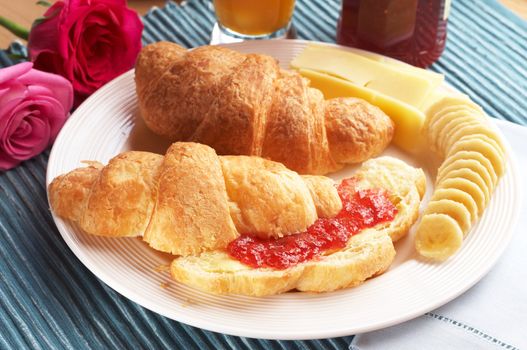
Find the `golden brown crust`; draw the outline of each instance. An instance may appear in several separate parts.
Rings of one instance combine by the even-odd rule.
[[[303,174],[323,174],[340,169],[344,163],[359,162],[379,153],[391,140],[393,129],[390,119],[379,110],[359,99],[337,99],[325,102],[321,92],[308,86],[309,82],[297,73],[280,70],[276,60],[266,55],[243,54],[224,48],[213,46],[206,46],[187,51],[172,43],[157,43],[146,46],[140,53],[136,67],[136,83],[140,112],[147,126],[156,133],[167,136],[176,141],[194,141],[212,146],[219,154],[262,156],[283,163],[289,168]]]
[[[175,143],[168,150],[163,160],[157,182],[157,199],[150,223],[144,234],[144,240],[155,249],[178,255],[196,254],[203,251],[216,249],[224,247],[238,235],[229,214],[225,185],[219,160],[213,149],[204,145],[187,143]]]
[[[163,157],[154,153],[132,151],[124,153],[115,157],[102,169],[89,194],[84,211],[79,223],[82,229],[89,233],[106,236],[137,236],[142,234],[149,222],[155,201],[154,180]]]
[[[55,178],[49,186],[49,198],[50,204],[56,215],[72,221],[79,221],[84,212],[84,208],[92,186],[98,178],[100,171],[103,165],[97,162],[90,162],[88,167],[76,169],[68,173]]]
[[[317,219],[317,212],[313,198],[307,185],[298,174],[288,169],[282,164],[257,157],[241,156],[223,156],[221,160],[222,169],[229,199],[230,213],[238,232],[249,233],[263,238],[276,237],[303,231]],[[336,199],[340,201],[337,194]]]
[[[326,125],[330,149],[334,159],[339,163],[356,163],[364,161],[378,155],[385,149],[392,139],[394,131],[394,124],[392,120],[377,107],[372,105],[365,101],[357,98],[336,98],[325,101],[325,109]]]
[[[206,106],[203,119],[188,140],[206,144],[214,148],[218,154],[245,155],[260,155],[266,117],[273,95],[274,83],[278,73],[278,67],[276,61],[270,57],[259,55],[247,55],[232,73],[223,77],[223,81],[212,104]],[[204,103],[197,96],[196,104]],[[180,123],[186,123],[186,119],[181,119]],[[200,78],[199,74],[195,78]]]
[[[136,87],[138,95],[140,112],[147,126],[153,131],[158,134],[179,140],[189,140],[197,128],[207,115],[209,109],[215,102],[226,78],[226,73],[243,62],[244,56],[236,52],[218,47],[214,47],[207,49],[198,48],[189,52],[173,43],[161,42],[149,45],[143,49],[138,57],[135,74]]]
[[[343,166],[335,164],[330,156],[326,132],[324,125],[323,97],[320,91],[308,87],[307,81],[295,72],[281,71],[281,77],[277,80],[273,102],[267,116],[265,136],[262,148],[262,156],[283,163],[289,168],[304,174],[317,174],[336,170]]]
[[[279,163],[257,157],[237,156],[218,157],[213,149],[203,144],[178,142],[172,145],[164,156],[145,152],[125,152],[113,158],[107,166],[97,165],[77,169],[54,180],[49,188],[51,206],[58,215],[78,222],[87,233],[109,236],[133,236],[144,235],[144,240],[156,249],[178,255],[198,254],[203,251],[223,248],[241,233],[260,234],[264,237],[279,236],[304,230],[316,220],[318,211],[322,213],[333,213],[340,200],[336,191],[328,189],[332,184],[322,177],[315,177],[306,182],[297,174]]]
[[[302,175],[301,177],[308,187],[316,207],[318,217],[329,218],[338,214],[342,208],[342,202],[339,197],[334,181],[330,178],[322,176],[306,175]]]

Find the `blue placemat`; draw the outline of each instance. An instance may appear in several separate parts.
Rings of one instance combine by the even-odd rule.
[[[155,314],[128,300],[107,287],[89,272],[70,251],[58,233],[49,212],[45,188],[45,172],[49,151],[0,176],[0,349],[40,349],[57,348],[80,349],[163,349],[168,348],[195,349],[347,349],[352,337],[305,341],[271,341],[228,336],[191,327]],[[444,55],[431,69],[446,74],[449,83],[469,95],[492,116],[527,125],[527,23],[504,8],[495,1],[453,1],[449,24],[448,40]],[[153,9],[145,17],[144,44],[161,40],[171,40],[190,48],[208,43],[214,18],[210,2],[205,0],[190,0],[182,7],[169,2],[164,9]],[[299,38],[324,41],[334,41],[338,14],[340,7],[340,1],[298,0],[294,20]],[[0,50],[0,67],[13,64],[7,53]],[[15,53],[25,49],[20,45],[13,45],[10,51]]]

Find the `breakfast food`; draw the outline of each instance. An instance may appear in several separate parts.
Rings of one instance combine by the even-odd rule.
[[[217,156],[213,149],[201,144],[180,142],[172,145],[164,156],[146,152],[129,151],[116,156],[105,166],[95,162],[55,178],[49,187],[50,204],[56,215],[76,222],[89,233],[116,237],[141,235],[152,248],[181,256],[172,263],[171,271],[176,280],[215,293],[234,293],[252,295],[266,295],[280,293],[295,288],[300,290],[325,291],[356,285],[388,268],[395,254],[392,242],[404,236],[416,219],[425,184],[423,172],[391,157],[383,157],[366,161],[351,179],[345,180],[337,188],[329,178],[318,176],[301,176],[278,163],[257,157],[237,156]]]
[[[196,256],[178,257],[171,264],[171,275],[178,281],[214,294],[239,294],[259,296],[281,293],[292,289],[314,292],[325,292],[358,285],[368,278],[381,273],[388,268],[395,255],[392,242],[404,236],[417,218],[421,199],[425,190],[425,179],[422,171],[411,167],[396,158],[382,157],[368,161],[353,175],[357,182],[353,185],[358,189],[384,188],[390,193],[390,200],[398,211],[391,221],[380,223],[352,236],[341,249],[327,251],[316,259],[309,260],[281,269],[275,269],[264,266],[249,266],[235,259],[225,251],[209,251]],[[259,258],[265,261],[265,256]]]
[[[426,104],[427,99],[444,80],[444,75],[422,69],[394,60],[376,59],[374,54],[365,55],[360,51],[350,51],[324,45],[310,44],[297,56],[291,62],[291,67],[297,69],[306,69],[334,76],[345,80],[359,88],[365,88],[385,96],[389,96],[403,103],[419,108]]]
[[[93,163],[87,168],[81,168],[56,178],[50,185],[50,203],[57,214],[79,223],[80,227],[88,233],[107,236],[133,236],[144,235],[144,239],[155,249],[179,255],[194,254],[203,250],[221,248],[238,236],[238,232],[251,232],[264,238],[282,236],[286,233],[304,230],[320,216],[334,216],[342,207],[336,190],[327,177],[309,176],[305,182],[301,176],[278,163],[256,157],[238,156],[218,157],[211,147],[195,143],[174,143],[164,156],[146,152],[125,152],[113,158],[106,167]],[[75,204],[70,198],[75,195]]]
[[[455,253],[461,246],[464,237],[474,223],[482,214],[489,202],[498,180],[505,170],[505,151],[499,137],[490,126],[482,109],[465,97],[453,96],[446,96],[429,107],[423,131],[431,149],[444,159],[437,173],[435,190],[424,212],[416,231],[416,247],[421,255],[438,260],[446,259]]]
[[[379,93],[371,89],[359,86],[348,81],[337,77],[316,71],[307,69],[299,69],[299,73],[310,80],[310,86],[320,90],[324,95],[325,98],[330,99],[354,96],[365,100],[379,108],[391,118],[395,125],[395,129],[392,141],[392,143],[404,150],[411,153],[419,153],[423,148],[423,143],[421,131],[425,118],[424,113],[415,107],[405,103],[390,96]]]
[[[345,97],[353,96],[361,98],[378,107],[390,117],[395,123],[394,144],[411,153],[419,153],[423,147],[423,142],[420,131],[425,118],[424,111],[431,100],[435,99],[436,90],[444,79],[443,75],[414,67],[404,63],[378,55],[362,51],[349,51],[324,45],[310,44],[291,62],[291,67],[311,81],[311,86],[321,90],[326,98]]]
[[[292,290],[322,292],[355,286],[387,270],[395,257],[394,242],[405,236],[419,217],[419,207],[425,191],[425,178],[422,171],[392,157],[369,158],[381,152],[393,138],[394,144],[411,153],[435,152],[441,159],[432,196],[425,207],[415,233],[415,247],[422,256],[438,260],[449,258],[461,247],[465,236],[484,211],[505,168],[505,150],[480,107],[466,98],[446,95],[437,89],[443,77],[392,61],[382,62],[376,55],[340,53],[333,49],[309,48],[291,63],[298,73],[281,70],[274,59],[261,55],[239,53],[219,47],[204,47],[189,51],[171,43],[157,43],[143,48],[136,66],[136,88],[142,117],[154,132],[176,139],[202,142],[176,142],[162,155],[133,151],[122,153],[105,165],[94,162],[56,178],[49,186],[50,203],[55,214],[76,223],[87,233],[112,237],[140,236],[151,248],[175,255],[170,267],[171,276],[179,282],[214,294],[271,295]],[[354,175],[337,185],[329,178],[311,174],[327,173],[357,162],[364,162]],[[319,58],[329,54],[336,55],[322,64]],[[349,69],[345,60],[361,64]]]
[[[296,72],[281,70],[276,60],[268,56],[255,54],[244,54],[221,47],[205,46],[189,51],[173,43],[160,42],[143,47],[136,64],[135,77],[140,113],[146,124],[155,133],[166,136],[175,141],[190,141],[204,143],[214,148],[218,154],[243,155],[254,155],[280,162],[289,168],[303,174],[323,174],[337,170],[349,163],[358,163],[377,155],[388,145],[393,135],[393,122],[380,109],[363,100],[355,98],[344,98],[325,100],[319,90],[309,87],[309,82]]]

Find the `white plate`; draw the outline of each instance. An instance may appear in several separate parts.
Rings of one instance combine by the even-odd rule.
[[[470,233],[457,255],[440,265],[420,260],[414,250],[411,234],[396,245],[397,257],[390,270],[358,287],[325,294],[291,293],[265,298],[210,295],[172,281],[167,271],[157,272],[156,267],[170,263],[170,256],[151,249],[138,238],[104,238],[85,234],[76,226],[54,217],[57,226],[67,244],[87,268],[117,292],[147,308],[172,319],[213,331],[242,336],[281,339],[300,339],[334,337],[375,330],[408,320],[440,306],[458,296],[472,286],[486,274],[509,242],[519,210],[516,188],[519,181],[514,163],[509,156],[507,172],[500,182],[484,215]],[[120,152],[131,149],[164,152],[168,143],[147,131],[138,114],[133,71],[129,71],[100,89],[78,108],[65,125],[55,143],[49,159],[47,174],[47,183],[57,176],[80,166],[80,160],[97,160],[104,163]],[[255,41],[227,45],[239,51],[264,53],[276,57],[284,68],[307,45],[306,41]],[[424,165],[391,147],[387,152],[400,157],[414,165]],[[350,174],[351,167],[334,175],[339,178]],[[429,182],[428,194],[433,189]]]

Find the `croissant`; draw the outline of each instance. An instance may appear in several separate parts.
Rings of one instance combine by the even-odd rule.
[[[212,148],[201,144],[179,142],[173,144],[164,156],[152,153],[135,151],[125,152],[111,159],[107,166],[92,161],[88,167],[76,169],[53,180],[49,187],[50,205],[57,215],[79,223],[80,227],[88,233],[107,236],[143,236],[144,240],[157,250],[179,255],[197,254],[202,251],[223,248],[238,236],[240,232],[253,234],[264,238],[281,236],[305,230],[319,217],[332,217],[340,211],[342,204],[332,180],[321,176],[301,176],[278,163],[258,157],[240,156],[218,156]]]
[[[88,233],[109,236],[130,236],[143,235],[143,239],[155,249],[178,255],[171,263],[171,275],[176,281],[216,294],[272,295],[294,289],[305,291],[322,292],[354,286],[385,271],[393,261],[395,254],[393,243],[405,235],[417,218],[420,203],[425,191],[425,178],[422,170],[414,168],[395,158],[382,157],[366,161],[353,176],[354,186],[357,190],[377,188],[387,190],[391,194],[389,199],[398,209],[393,220],[381,223],[350,237],[346,245],[340,249],[327,251],[313,259],[282,269],[249,266],[229,255],[225,247],[242,233],[252,233],[262,238],[277,237],[302,231],[318,217],[334,217],[341,209],[343,205],[332,180],[322,176],[305,175],[301,176],[278,163],[257,157],[241,156],[218,156],[212,148],[201,144],[179,142],[173,144],[164,156],[145,152],[129,151],[116,156],[105,166],[97,162],[88,162],[88,167],[76,169],[53,180],[48,189],[51,207],[56,215],[76,222]]]
[[[282,163],[288,168],[303,174],[323,174],[340,169],[347,163],[358,163],[377,155],[387,146],[393,136],[394,124],[380,109],[363,100],[355,98],[340,98],[325,100],[320,91],[309,87],[309,81],[295,72],[280,69],[276,60],[269,56],[256,54],[243,54],[223,47],[205,46],[189,51],[173,43],[161,42],[143,47],[136,64],[135,77],[140,113],[147,126],[157,134],[166,136],[175,141],[192,141],[206,144],[212,147],[220,154],[261,156]]]

